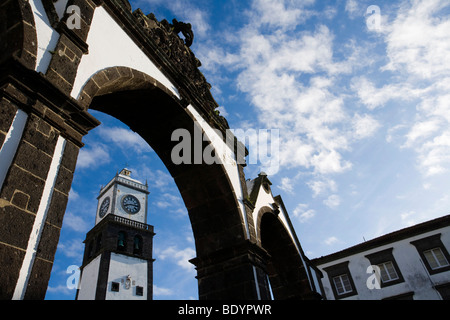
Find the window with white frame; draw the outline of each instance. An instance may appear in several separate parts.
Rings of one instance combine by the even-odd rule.
[[[399,277],[391,260],[390,261],[379,264],[378,266],[380,269],[380,274],[382,282],[385,283],[399,279]]]
[[[431,269],[435,270],[441,268],[449,266],[449,263],[443,253],[440,247],[424,251],[423,253],[431,268]]]
[[[437,233],[437,234],[424,238],[410,242],[415,246],[418,252],[421,259],[430,275],[450,271],[450,255],[446,247],[441,240],[441,233]]]
[[[336,290],[339,295],[341,295],[349,293],[353,291],[352,286],[350,282],[348,274],[343,274],[339,276],[333,278],[333,280]]]
[[[403,276],[394,256],[394,247],[383,250],[375,252],[365,256],[369,260],[371,265],[380,267],[381,286],[382,288],[404,282]]]
[[[330,282],[331,288],[335,299],[343,299],[352,296],[357,295],[358,293],[352,278],[351,273],[348,266],[350,261],[346,261],[324,268],[324,271],[328,274],[328,278]]]

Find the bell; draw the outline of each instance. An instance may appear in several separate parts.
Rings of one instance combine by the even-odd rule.
[[[134,242],[134,248],[135,250],[139,250],[140,248],[140,243],[139,239],[136,238]]]

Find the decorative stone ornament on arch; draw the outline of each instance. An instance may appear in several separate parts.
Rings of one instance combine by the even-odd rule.
[[[0,30],[0,190],[0,299],[44,299],[79,152],[84,145],[82,139],[88,132],[100,124],[87,110],[92,108],[114,116],[140,135],[158,154],[177,184],[189,214],[194,235],[197,256],[190,261],[196,265],[200,299],[269,299],[270,295],[267,275],[272,264],[270,254],[276,254],[276,247],[262,245],[266,227],[279,234],[297,258],[286,260],[294,264],[289,269],[304,270],[295,295],[290,294],[279,297],[311,298],[316,290],[313,279],[316,275],[302,252],[283,204],[272,196],[269,183],[263,184],[270,191],[257,192],[247,186],[242,162],[185,164],[175,165],[170,157],[175,142],[170,140],[174,129],[185,129],[194,135],[197,131],[211,137],[215,130],[228,130],[228,122],[216,112],[217,104],[211,94],[209,85],[199,69],[200,63],[188,46],[194,36],[185,25],[156,20],[153,14],[145,15],[139,10],[133,11],[127,0],[68,0],[66,6],[75,5],[80,8],[80,29],[70,29],[65,26],[69,14],[55,16],[47,0],[4,0],[0,7]],[[262,229],[257,233],[257,214],[262,206],[272,207],[277,202],[281,211],[273,227],[262,218]],[[218,155],[236,159],[235,150],[221,146],[227,142],[220,139],[211,139],[202,146],[211,145]],[[185,40],[178,35],[184,31]]]

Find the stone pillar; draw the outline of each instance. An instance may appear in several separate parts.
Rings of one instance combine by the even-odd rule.
[[[0,66],[0,73],[9,76],[0,80],[0,241],[0,299],[44,299],[55,254],[79,150],[82,146],[81,139],[91,129],[99,124],[96,120],[49,82],[41,75],[25,67],[18,58],[12,58],[6,63]]]
[[[198,273],[199,297],[200,300],[216,300],[220,299],[237,300],[270,300],[270,293],[266,275],[266,261],[268,257],[267,253],[257,245],[247,240],[233,247],[220,250],[205,257],[198,257],[190,260],[196,267]]]

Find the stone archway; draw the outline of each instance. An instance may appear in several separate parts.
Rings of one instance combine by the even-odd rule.
[[[258,213],[258,232],[263,249],[267,251],[270,257],[267,261],[267,271],[274,299],[278,300],[295,299],[299,300],[320,299],[320,296],[313,293],[309,284],[308,273],[299,251],[288,232],[279,219],[277,211],[267,207],[262,207]]]
[[[257,299],[254,278],[254,266],[248,256],[252,245],[246,234],[246,226],[241,214],[238,202],[227,172],[222,164],[210,164],[194,162],[193,158],[191,164],[175,165],[171,158],[171,151],[178,142],[171,139],[174,130],[185,129],[194,137],[202,134],[203,129],[186,107],[182,105],[176,96],[155,79],[139,71],[124,67],[114,67],[97,72],[85,85],[79,98],[86,107],[100,111],[114,117],[127,125],[144,139],[158,155],[174,179],[188,211],[194,235],[197,256],[193,261],[197,267],[200,299],[234,298],[241,293],[241,299],[253,293]],[[249,280],[242,281],[242,274],[248,274]],[[209,141],[202,141],[202,150],[208,145]],[[191,156],[195,157],[194,143]]]
[[[89,108],[99,110],[120,120],[145,139],[163,161],[178,187],[188,211],[194,235],[197,255],[191,262],[196,265],[200,299],[269,299],[266,275],[267,262],[274,277],[300,270],[300,275],[289,277],[293,284],[280,281],[287,289],[280,288],[276,295],[282,298],[304,298],[303,291],[293,288],[304,279],[301,260],[297,259],[290,249],[276,250],[277,245],[291,246],[285,239],[285,232],[269,214],[261,217],[261,242],[256,239],[253,203],[249,200],[242,160],[238,159],[236,138],[224,135],[219,139],[211,139],[228,129],[228,122],[215,111],[218,106],[210,92],[210,86],[198,68],[200,63],[188,46],[193,36],[191,30],[182,30],[184,24],[159,21],[152,15],[144,15],[139,9],[133,12],[127,0],[69,0],[66,6],[73,5],[80,9],[79,28],[71,29],[67,23],[73,17],[68,13],[56,12],[53,1],[39,0],[5,0],[0,7],[0,32],[0,76],[0,299],[43,299],[51,271],[79,151],[84,145],[81,138],[101,123],[88,112]],[[175,165],[170,154],[177,142],[171,140],[174,129],[183,129],[193,137],[200,136],[200,152],[209,145],[217,158],[230,160],[208,164],[202,159]],[[287,270],[269,258],[267,251],[273,257],[286,258],[291,265]],[[187,43],[175,33],[181,30],[190,36]],[[196,150],[191,150],[191,156],[196,157]]]

